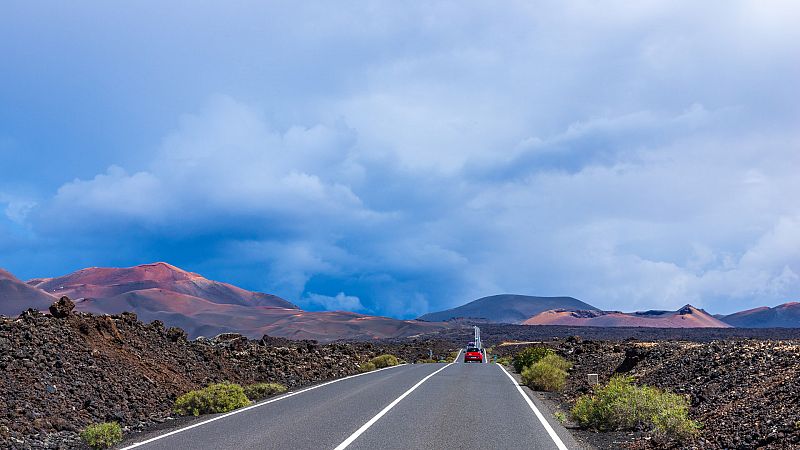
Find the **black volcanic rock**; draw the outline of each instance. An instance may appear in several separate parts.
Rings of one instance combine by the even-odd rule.
[[[131,313],[97,316],[80,312],[71,312],[71,300],[62,299],[54,305],[53,316],[30,309],[16,318],[0,317],[0,424],[0,448],[82,448],[76,432],[91,423],[113,420],[132,430],[138,430],[171,417],[173,402],[178,395],[209,384],[226,380],[242,384],[261,382],[280,382],[290,388],[357,373],[358,364],[388,349],[372,345],[339,344],[325,345],[285,340],[249,340],[239,335],[227,334],[211,339],[187,341],[185,331],[166,327],[158,321],[145,325]]]
[[[426,321],[445,321],[460,318],[496,323],[508,323],[517,324],[522,322],[530,317],[545,311],[560,309],[569,311],[578,310],[597,310],[596,307],[571,297],[541,297],[507,294],[484,297],[461,306],[443,311],[429,313],[422,316],[418,319]]]
[[[689,416],[703,425],[695,442],[681,443],[671,441],[669,437],[644,436],[640,433],[627,432],[609,433],[588,433],[591,443],[601,450],[620,449],[796,449],[800,447],[800,340],[749,340],[735,339],[698,343],[675,341],[636,341],[614,342],[591,340],[577,342],[571,339],[558,339],[535,344],[494,346],[494,353],[508,357],[530,345],[546,345],[573,363],[564,390],[550,396],[567,412],[578,397],[591,392],[587,379],[587,374],[598,374],[601,383],[606,383],[614,374],[623,373],[633,377],[637,384],[657,387],[686,397],[690,403]],[[603,435],[613,436],[604,441]]]
[[[54,303],[49,307],[49,311],[53,317],[58,318],[63,318],[67,317],[71,314],[73,309],[75,308],[75,304],[66,296],[62,296],[58,301]]]

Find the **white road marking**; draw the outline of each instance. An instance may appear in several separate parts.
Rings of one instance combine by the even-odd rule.
[[[405,365],[405,364],[397,365],[375,370],[369,372],[361,373],[333,380],[304,389],[286,394],[276,398],[249,406],[235,410],[225,414],[173,431],[122,448],[121,450],[127,450],[135,448],[161,439],[176,434],[198,427],[202,426],[215,421],[278,401],[303,393],[331,384],[341,381]]]
[[[460,348],[453,362],[454,363],[458,363],[459,357],[461,353],[461,349]]]
[[[548,433],[551,438],[557,446],[559,450],[569,450],[547,421],[539,410],[517,382],[505,369],[501,364],[496,364],[509,378],[535,414]]]
[[[362,434],[401,401],[426,381],[441,371],[455,363],[448,363],[448,364],[432,373],[421,380],[400,396],[388,405],[375,416],[363,425],[351,435],[347,439],[337,446],[334,450],[342,450],[346,448]]]

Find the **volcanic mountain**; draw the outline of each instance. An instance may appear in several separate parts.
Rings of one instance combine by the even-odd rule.
[[[170,295],[186,295],[204,299],[212,303],[251,306],[267,306],[297,309],[295,305],[277,296],[248,291],[229,284],[208,280],[195,273],[189,272],[163,262],[125,268],[87,268],[61,277],[31,280],[27,283],[57,297],[64,295],[74,299],[88,298],[97,300],[113,298],[122,294],[156,289],[167,301]]]
[[[236,332],[252,338],[259,338],[265,334],[296,339],[314,339],[322,341],[346,339],[399,338],[442,329],[448,325],[399,320],[340,311],[322,312],[308,312],[277,296],[245,290],[229,284],[210,280],[166,263],[161,262],[126,268],[88,268],[61,277],[33,279],[19,285],[40,295],[42,299],[34,307],[43,311],[58,297],[65,295],[76,300],[76,310],[100,314],[116,314],[127,311],[135,313],[143,321],[161,320],[166,326],[176,326],[184,329],[190,337],[211,336],[226,332]],[[13,302],[4,314],[15,315],[34,304]],[[0,303],[4,297],[0,291]]]
[[[41,310],[46,310],[57,299],[40,290],[25,284],[7,271],[0,269],[0,315],[15,316],[29,308],[33,308]]]
[[[596,307],[571,297],[542,297],[508,294],[500,294],[481,298],[461,306],[447,310],[425,314],[418,320],[431,321],[444,321],[461,318],[487,322],[519,324],[532,316],[544,311],[558,309],[569,311],[574,310],[581,310],[596,311]]]
[[[748,328],[775,328],[779,327],[792,328],[800,328],[800,302],[790,302],[772,308],[766,307],[755,308],[720,317],[720,320],[735,327]]]
[[[651,311],[627,313],[616,311],[583,310],[577,311],[567,311],[562,309],[545,311],[531,317],[523,322],[524,325],[555,325],[578,326],[615,327],[685,328],[728,328],[732,326],[715,318],[703,310],[687,305],[676,311]]]

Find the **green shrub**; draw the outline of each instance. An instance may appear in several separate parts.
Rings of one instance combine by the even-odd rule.
[[[524,368],[532,365],[548,355],[553,354],[553,350],[543,347],[531,347],[523,350],[514,355],[512,362],[515,372],[521,373]]]
[[[278,383],[258,383],[250,385],[244,387],[244,393],[249,400],[256,401],[263,399],[271,395],[286,392],[287,388],[283,385]]]
[[[572,368],[572,363],[568,361],[560,356],[555,354],[549,354],[540,360],[540,362],[547,364],[566,372]]]
[[[421,363],[435,363],[440,362],[434,359],[432,359],[426,358],[426,359],[417,360],[416,363],[420,364]]]
[[[104,422],[90,425],[80,432],[80,436],[85,443],[90,447],[94,449],[98,449],[109,448],[122,440],[122,430],[120,425],[115,422]]]
[[[646,386],[634,386],[632,377],[614,376],[607,385],[596,389],[594,393],[580,397],[572,409],[572,416],[580,426],[601,431],[641,429],[650,429],[659,437],[667,436],[683,441],[696,435],[700,425],[688,418],[688,401],[682,396]]]
[[[363,373],[371,371],[376,370],[376,368],[375,364],[370,361],[371,362],[366,362],[359,365],[359,371]]]
[[[360,372],[367,372],[378,369],[398,365],[399,363],[398,358],[393,355],[388,354],[384,354],[373,358],[368,362],[363,363],[359,365]]]
[[[507,356],[503,356],[505,357],[499,357],[496,361],[497,364],[507,365],[511,365],[512,363],[512,358]]]
[[[201,414],[229,412],[240,407],[247,406],[250,402],[243,389],[240,385],[226,382],[222,383],[214,384],[202,389],[189,392],[178,397],[175,403],[175,412],[182,415],[192,415],[197,416]]]
[[[567,371],[571,366],[571,364],[557,355],[551,354],[530,366],[526,367],[522,370],[522,382],[531,388],[536,390],[549,391],[558,391],[562,390],[565,384],[567,376]]]
[[[374,364],[376,369],[384,368],[386,367],[395,366],[399,364],[398,358],[396,356],[388,354],[384,354],[376,357],[369,361]]]

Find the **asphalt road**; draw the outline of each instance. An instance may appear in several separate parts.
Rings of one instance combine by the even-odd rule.
[[[553,449],[576,448],[567,431],[548,417],[546,427],[517,384],[497,364],[445,364],[441,363],[399,366],[339,380],[283,395],[250,407],[158,435],[142,438],[143,442],[127,442],[124,448],[177,450],[182,449],[465,449],[508,448]]]

